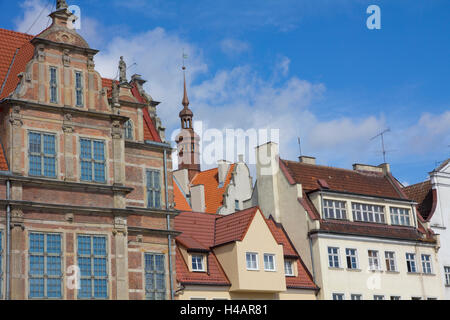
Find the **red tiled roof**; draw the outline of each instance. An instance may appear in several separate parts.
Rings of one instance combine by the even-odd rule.
[[[292,244],[286,234],[281,225],[277,224],[273,219],[267,219],[267,223],[269,228],[277,243],[283,245],[283,251],[285,256],[296,257],[298,257],[298,255]]]
[[[178,236],[177,236],[176,240],[183,246],[191,250],[195,250],[210,251],[210,249],[193,238],[186,234],[182,234]]]
[[[284,160],[281,160],[296,183],[301,183],[303,188],[307,192],[322,189],[318,181],[320,179],[327,183],[330,190],[349,193],[399,199],[404,199],[403,195],[395,188],[393,183],[388,176],[381,173],[367,172],[322,166]]]
[[[215,246],[219,246],[228,243],[236,241],[242,241],[246,234],[255,215],[258,211],[258,207],[254,207],[249,209],[243,210],[230,215],[218,217],[216,221],[215,232]]]
[[[217,211],[223,204],[223,195],[231,180],[232,174],[235,168],[235,164],[231,164],[228,172],[223,186],[219,188],[218,172],[218,168],[215,168],[197,173],[194,177],[191,182],[192,185],[204,185],[205,199],[205,213],[217,213]]]
[[[174,177],[173,181],[174,199],[175,204],[175,208],[176,210],[185,211],[192,211],[192,209],[186,199],[183,193],[178,186],[178,185]]]
[[[424,220],[428,221],[431,218],[435,208],[437,199],[436,191],[432,189],[431,181],[429,180],[423,182],[403,188],[403,190],[406,194],[408,198],[417,202],[418,203],[417,208]]]
[[[0,144],[0,171],[7,171],[9,170],[7,160],[6,162],[6,157],[3,149],[3,145],[1,144]]]

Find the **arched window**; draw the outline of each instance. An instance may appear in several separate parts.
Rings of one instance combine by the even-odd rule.
[[[125,139],[132,140],[133,138],[133,124],[131,119],[126,122],[125,122],[124,126],[125,132]]]

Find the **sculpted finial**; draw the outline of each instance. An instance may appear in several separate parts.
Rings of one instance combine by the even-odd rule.
[[[66,0],[57,0],[56,9],[58,10],[63,9],[67,9],[68,7]]]
[[[127,82],[127,78],[126,73],[127,67],[125,62],[123,58],[123,56],[120,57],[119,66],[119,82],[122,83]]]

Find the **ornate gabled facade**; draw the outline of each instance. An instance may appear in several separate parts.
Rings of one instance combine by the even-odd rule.
[[[173,208],[171,146],[165,141],[164,130],[156,114],[157,103],[143,90],[144,81],[138,74],[127,80],[125,59],[121,58],[119,65],[120,81],[104,78],[95,70],[94,57],[97,52],[67,24],[72,18],[65,1],[57,1],[57,10],[50,15],[53,24],[36,37],[0,29],[0,84],[0,138],[2,145],[0,160],[0,267],[0,297],[15,299],[169,299],[173,298],[175,273],[173,260],[175,256],[174,237],[180,233],[173,231],[173,218],[177,213]],[[75,281],[78,273],[80,282]]]
[[[439,259],[439,266],[441,277],[441,285],[444,289],[445,299],[450,299],[450,233],[449,231],[450,221],[450,159],[449,158],[438,167],[429,173],[430,179],[414,185],[408,186],[403,189],[406,195],[411,199],[417,202],[417,210],[420,214],[424,222],[432,229],[434,233],[439,235],[440,241],[440,248],[438,253]]]
[[[397,180],[392,176],[388,163],[377,166],[355,164],[352,170],[317,165],[313,157],[301,157],[299,162],[280,159],[277,144],[267,143],[257,148],[257,180],[251,201],[247,202],[247,206],[259,205],[263,213],[274,216],[275,221],[282,224],[320,288],[319,299],[350,299],[354,300],[393,299],[442,299],[443,291],[440,285],[440,270],[438,262],[439,238],[428,226],[416,211],[416,203],[406,196]]]

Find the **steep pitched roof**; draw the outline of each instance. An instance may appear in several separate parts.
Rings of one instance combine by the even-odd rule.
[[[173,186],[174,196],[175,208],[176,210],[185,211],[192,211],[192,209],[187,201],[185,196],[179,187],[175,177],[173,179]]]
[[[309,164],[284,160],[281,160],[296,183],[301,183],[303,188],[306,192],[323,189],[325,188],[319,182],[319,180],[325,181],[330,190],[334,191],[382,197],[397,199],[404,199],[403,195],[395,187],[389,176],[382,173],[366,172],[316,165]]]
[[[436,191],[432,189],[431,180],[426,181],[409,186],[403,188],[403,190],[409,199],[416,201],[418,203],[417,207],[419,212],[424,220],[428,221],[431,217],[433,213],[436,206],[437,197],[436,196]]]
[[[213,248],[233,242],[243,240],[256,214],[260,211],[258,207],[243,210],[230,215],[224,216],[213,214],[190,212],[183,212],[175,218],[175,229],[183,233],[176,238],[177,243],[189,250],[207,252],[209,267],[209,273],[202,273],[190,272],[179,250],[177,252],[177,280],[183,283],[191,284],[230,285],[229,281],[222,269],[213,251]],[[262,216],[277,243],[283,246],[283,252],[286,257],[297,261],[298,275],[294,277],[286,277],[287,288],[317,289],[312,278],[281,225],[274,222],[273,219],[267,219]]]
[[[204,185],[205,195],[205,212],[215,214],[219,207],[223,205],[223,195],[231,180],[232,174],[235,168],[236,164],[231,164],[224,182],[223,186],[219,186],[218,172],[218,168],[215,168],[197,173],[194,177],[191,182],[192,185]]]
[[[7,160],[6,162],[6,157],[4,151],[3,144],[0,143],[0,171],[7,171],[9,170]]]

